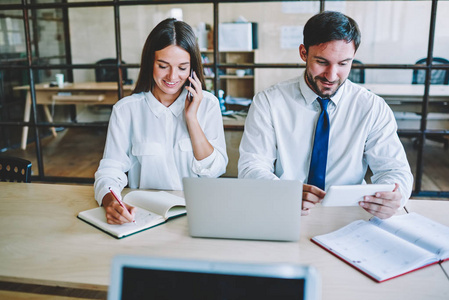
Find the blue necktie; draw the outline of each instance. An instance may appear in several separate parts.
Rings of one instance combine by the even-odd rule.
[[[328,152],[329,130],[330,126],[329,121],[329,117],[327,111],[327,106],[330,99],[321,99],[319,96],[317,99],[321,106],[322,110],[319,116],[316,128],[314,142],[311,159],[308,178],[308,184],[316,186],[325,191],[325,180],[326,168]]]

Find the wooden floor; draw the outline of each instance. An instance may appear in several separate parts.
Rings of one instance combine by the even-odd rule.
[[[102,157],[106,138],[106,129],[69,128],[58,132],[56,137],[49,135],[41,140],[43,162],[44,164],[44,172],[45,176],[92,178],[93,181],[94,174]],[[18,149],[11,150],[3,153],[6,155],[16,156],[30,160],[33,166],[32,171],[33,175],[38,175],[39,171],[37,164],[35,142],[28,144],[26,150]]]
[[[42,139],[42,153],[44,165],[44,172],[45,176],[59,176],[70,177],[93,178],[99,162],[102,157],[106,136],[106,129],[69,128],[59,132],[56,138],[50,135]],[[444,150],[443,145],[435,142],[430,141],[426,143],[424,157],[424,171],[422,183],[422,191],[449,191],[449,150]],[[29,143],[26,150],[16,149],[5,152],[1,155],[9,155],[21,157],[30,160],[33,165],[33,175],[38,175],[38,171],[35,147],[35,143]],[[417,152],[413,147],[413,143],[411,139],[402,139],[412,170],[412,174],[416,173]]]

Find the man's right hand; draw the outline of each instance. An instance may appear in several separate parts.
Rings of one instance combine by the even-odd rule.
[[[132,222],[134,219],[136,208],[128,205],[125,202],[124,205],[126,206],[127,210],[122,207],[114,197],[111,193],[107,193],[102,200],[102,204],[106,211],[106,215],[107,223],[112,224],[116,224],[120,225],[125,223]]]
[[[301,215],[305,216],[310,214],[310,209],[314,207],[317,203],[321,202],[324,197],[326,194],[326,192],[315,186],[306,184],[303,184],[302,207]]]

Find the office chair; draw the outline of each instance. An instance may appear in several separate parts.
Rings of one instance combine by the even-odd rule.
[[[4,156],[0,156],[0,181],[19,182],[31,183],[31,169],[32,165],[30,161],[24,159],[13,157]]]
[[[351,81],[355,83],[365,83],[365,68],[355,69],[352,68],[349,74],[348,79]],[[363,65],[363,64],[361,61],[357,60],[354,59],[352,63],[354,64],[358,64]]]
[[[431,84],[442,84],[446,85],[449,84],[449,70],[440,69],[438,70],[432,70],[431,73]],[[416,70],[416,69],[413,71],[412,84],[424,84],[425,80],[426,70]],[[449,64],[449,60],[439,57],[434,57],[432,63],[435,64]],[[414,64],[425,64],[426,62],[426,58],[423,58],[419,60]]]
[[[117,68],[113,66],[111,67],[107,66],[103,66],[101,65],[112,64],[114,65],[117,64],[117,60],[113,58],[105,58],[107,59],[103,59],[96,62],[95,72],[96,83],[97,82],[116,82],[118,79],[118,75]],[[122,68],[123,85],[124,84],[132,84],[132,80],[128,78],[127,70],[126,68]],[[122,63],[126,63],[124,62],[122,61]]]
[[[431,84],[439,85],[437,84],[445,85],[449,85],[449,70],[439,69],[432,69],[431,72]],[[425,82],[426,70],[421,70],[414,69],[412,79],[412,84],[424,84]],[[443,143],[445,150],[449,149],[449,140],[443,136],[433,138],[427,137],[428,139]],[[435,64],[449,64],[449,60],[439,57],[434,57],[432,63]],[[425,64],[427,59],[423,58],[418,60],[415,64]],[[414,140],[414,147],[418,147],[418,140]]]

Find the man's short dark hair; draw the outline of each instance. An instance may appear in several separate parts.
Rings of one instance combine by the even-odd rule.
[[[304,46],[308,52],[309,47],[336,40],[345,40],[348,44],[353,40],[356,52],[361,42],[361,34],[357,24],[353,19],[339,12],[331,11],[325,11],[318,14],[309,19],[306,24],[303,31],[304,41]]]

